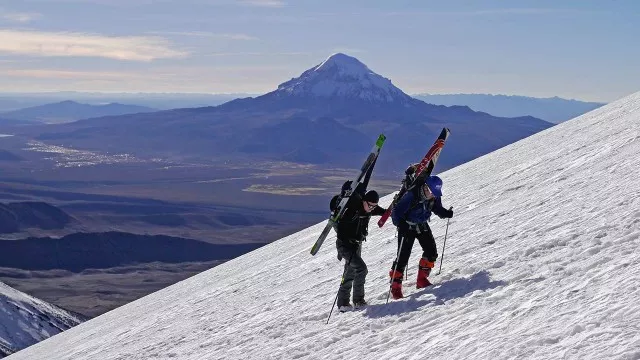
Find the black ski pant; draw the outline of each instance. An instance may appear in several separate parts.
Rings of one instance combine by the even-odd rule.
[[[356,302],[364,299],[364,288],[366,276],[368,272],[367,266],[361,256],[361,244],[350,246],[345,246],[339,243],[337,245],[338,254],[345,261],[343,277],[338,294],[337,306],[341,306],[349,304],[350,293],[353,287],[353,301]]]
[[[399,254],[393,264],[391,270],[395,268],[397,262],[397,271],[398,271],[404,274],[412,249],[415,239],[417,238],[423,251],[422,257],[423,257],[432,262],[435,262],[438,256],[435,240],[428,224],[424,223],[424,224],[413,226],[408,229],[401,231],[399,228],[398,235],[398,244]]]

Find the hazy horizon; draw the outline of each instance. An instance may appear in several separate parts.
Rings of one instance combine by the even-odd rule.
[[[253,97],[263,95],[267,93],[216,93],[194,92],[173,92],[169,91],[163,92],[137,92],[115,91],[86,91],[64,90],[58,91],[36,91],[28,92],[6,91],[0,91],[0,97],[7,96],[15,96],[26,95],[30,96],[39,95],[52,95],[73,94],[106,96],[115,95],[138,95],[142,96],[147,95],[151,96],[160,95],[195,96],[248,96]],[[585,102],[608,103],[604,101],[591,101],[582,99],[562,97],[555,95],[541,97],[533,96],[529,96],[518,94],[494,93],[468,93],[460,92],[458,93],[406,93],[411,96],[443,96],[466,95],[498,96],[515,97],[542,99],[551,99],[555,98]]]

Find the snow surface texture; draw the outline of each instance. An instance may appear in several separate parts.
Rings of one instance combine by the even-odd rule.
[[[300,76],[279,85],[277,91],[297,96],[331,97],[354,98],[370,101],[377,101],[392,102],[396,101],[405,102],[412,100],[409,96],[392,84],[390,80],[375,73],[357,59],[341,53],[337,53],[332,55],[322,63],[306,71]]]
[[[409,278],[405,283],[405,298],[385,304],[389,284],[388,273],[396,252],[395,229],[390,222],[380,230],[372,219],[369,238],[363,247],[363,256],[370,270],[365,288],[370,305],[365,310],[333,314],[329,324],[325,324],[342,275],[342,264],[336,258],[333,232],[315,257],[308,253],[323,226],[323,222],[107,313],[11,356],[11,360],[32,359],[463,359],[640,359],[639,251],[640,239],[640,92],[576,118],[441,174],[444,181],[444,206],[454,206],[455,215],[450,224],[441,276],[432,275],[433,287],[415,290],[416,267],[421,253],[416,243],[409,264]],[[434,233],[441,250],[446,220],[432,219]],[[387,205],[392,197],[386,196],[381,203]],[[426,149],[434,139],[424,139]]]
[[[81,319],[64,310],[38,299],[32,297],[8,286],[0,281],[0,357],[15,352],[59,333],[81,323]]]

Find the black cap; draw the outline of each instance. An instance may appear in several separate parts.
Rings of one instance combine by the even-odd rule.
[[[373,203],[378,203],[379,199],[379,197],[378,193],[374,190],[371,190],[367,192],[364,197],[363,200],[366,201]]]

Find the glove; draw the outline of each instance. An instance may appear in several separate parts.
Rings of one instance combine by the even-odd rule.
[[[338,251],[337,256],[338,261],[341,261],[342,259],[342,257],[340,253]]]
[[[343,196],[344,197],[350,189],[352,182],[352,180],[347,180],[343,185],[341,189],[341,196]]]
[[[414,164],[412,164],[408,166],[408,167],[405,171],[405,175],[410,175],[414,174],[416,169],[416,165]]]
[[[416,171],[416,169],[420,163],[416,163],[414,164],[410,164],[404,172],[405,175],[413,175]]]
[[[446,217],[447,218],[452,218],[454,213],[453,214],[452,206],[448,211],[448,213]]]
[[[400,221],[398,225],[398,231],[403,232],[407,232],[409,229],[409,224],[405,221]]]

